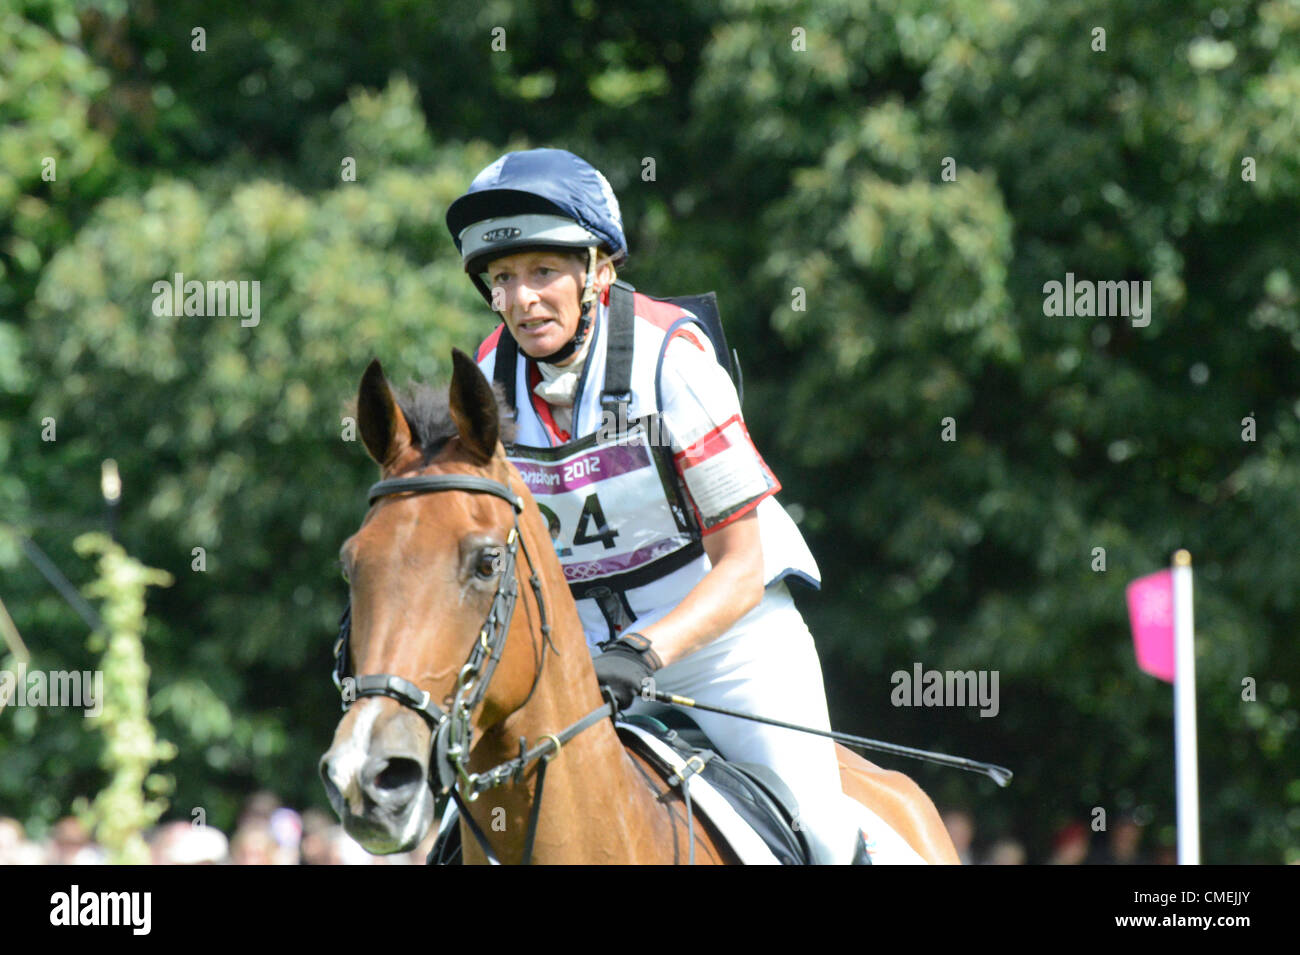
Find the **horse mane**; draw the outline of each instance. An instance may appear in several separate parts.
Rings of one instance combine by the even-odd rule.
[[[404,389],[395,389],[395,398],[410,428],[413,442],[422,451],[422,465],[428,465],[459,432],[450,412],[448,390],[410,381]],[[493,390],[497,403],[501,443],[507,444],[515,439],[516,427],[512,409],[506,406],[503,392],[498,384],[494,383]]]

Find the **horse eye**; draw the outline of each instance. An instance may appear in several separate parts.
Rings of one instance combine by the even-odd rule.
[[[495,550],[490,550],[480,553],[476,569],[476,575],[482,579],[490,579],[502,572],[503,560],[501,553]]]

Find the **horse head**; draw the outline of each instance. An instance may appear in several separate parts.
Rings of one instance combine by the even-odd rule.
[[[520,727],[510,723],[535,688],[545,660],[548,637],[542,624],[548,603],[557,604],[565,582],[545,526],[521,478],[506,459],[500,438],[504,426],[496,395],[471,358],[456,350],[448,402],[425,388],[399,404],[376,359],[366,368],[358,393],[358,421],[365,448],[380,467],[382,480],[371,489],[371,506],[359,530],[344,542],[339,557],[350,588],[350,634],[341,649],[340,680],[346,711],[319,766],[329,799],[349,835],[374,854],[408,851],[423,839],[434,822],[436,794],[503,750],[503,740]],[[571,602],[552,611],[569,630],[577,623]],[[593,682],[583,698],[600,702]]]

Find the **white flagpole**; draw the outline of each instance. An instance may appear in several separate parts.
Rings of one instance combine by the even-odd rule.
[[[1174,556],[1172,575],[1174,596],[1175,664],[1175,720],[1178,864],[1183,865],[1200,865],[1199,812],[1194,644],[1193,591],[1191,556],[1187,550],[1181,548]]]

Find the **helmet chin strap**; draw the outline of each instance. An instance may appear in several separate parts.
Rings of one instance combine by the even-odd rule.
[[[579,350],[585,342],[590,331],[593,319],[592,308],[596,300],[594,285],[596,271],[597,247],[588,246],[588,264],[583,292],[581,298],[582,312],[574,335],[567,343],[548,355],[535,359],[541,363],[555,364],[568,358]]]

